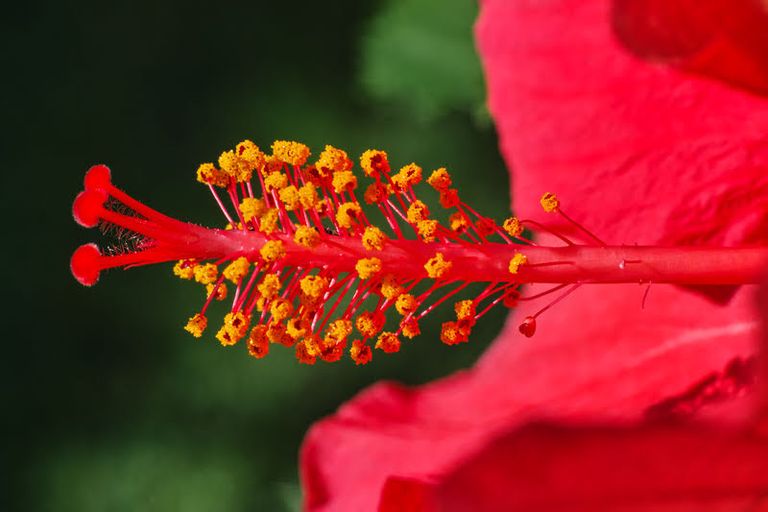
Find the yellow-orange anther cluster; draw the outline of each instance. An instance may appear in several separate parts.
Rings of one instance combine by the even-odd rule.
[[[374,226],[367,226],[362,236],[362,243],[365,249],[372,251],[381,251],[384,247],[384,245],[388,238],[382,230]]]
[[[527,261],[527,257],[523,254],[518,252],[513,255],[509,262],[508,269],[511,274],[517,274],[519,270],[520,266],[524,265]]]
[[[540,203],[545,212],[550,213],[556,211],[560,205],[559,200],[555,194],[551,193],[546,193],[541,196]]]
[[[362,258],[357,261],[355,268],[361,280],[365,280],[370,278],[382,271],[382,263],[380,259],[375,257],[369,258]]]
[[[301,166],[305,164],[310,155],[310,150],[306,145],[292,141],[275,141],[272,145],[272,149],[274,157],[281,162],[294,166]]]
[[[514,217],[510,217],[505,220],[502,227],[510,236],[514,237],[518,237],[522,234],[523,230],[522,224],[518,218]]]
[[[198,313],[191,317],[185,326],[184,329],[197,338],[200,338],[207,327],[207,318],[203,315]]]
[[[428,276],[434,279],[440,279],[445,277],[450,271],[452,267],[452,263],[444,258],[444,254],[437,252],[434,257],[430,258],[424,266]]]

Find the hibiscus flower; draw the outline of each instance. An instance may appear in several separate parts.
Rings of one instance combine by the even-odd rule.
[[[754,288],[693,290],[654,285],[643,308],[638,285],[583,286],[577,298],[558,304],[530,341],[520,337],[517,326],[536,306],[521,306],[486,355],[471,369],[417,389],[384,382],[365,391],[309,431],[302,450],[301,469],[307,510],[562,510],[760,510],[768,504],[768,444],[764,430],[755,427],[758,323],[754,306]],[[766,10],[757,2],[712,2],[710,10],[688,1],[484,0],[477,26],[478,44],[487,75],[490,107],[500,134],[502,151],[512,171],[513,199],[518,215],[536,219],[539,213],[526,208],[543,190],[555,190],[570,201],[568,211],[610,243],[733,246],[766,242],[768,234],[768,100],[765,32],[751,30]]]

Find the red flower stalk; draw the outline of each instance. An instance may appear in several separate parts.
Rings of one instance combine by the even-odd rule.
[[[108,167],[96,165],[85,174],[85,190],[76,197],[72,213],[82,226],[116,230],[120,239],[130,238],[132,245],[104,254],[92,243],[81,247],[72,255],[72,272],[83,285],[94,285],[103,269],[178,260],[173,273],[184,279],[194,280],[206,286],[207,298],[200,312],[191,317],[185,329],[198,338],[207,327],[206,311],[213,299],[223,300],[227,294],[225,280],[235,286],[231,308],[217,337],[223,345],[232,345],[247,335],[250,354],[260,358],[268,353],[270,341],[296,347],[297,358],[304,363],[339,360],[355,327],[360,334],[351,344],[350,355],[359,364],[371,359],[370,339],[385,352],[399,351],[401,334],[410,338],[419,333],[419,320],[448,298],[475,282],[489,283],[476,297],[455,303],[456,320],[444,323],[440,339],[449,345],[467,341],[473,324],[498,302],[512,305],[519,300],[518,286],[525,283],[553,283],[559,285],[536,297],[573,285],[552,303],[557,302],[583,284],[614,283],[744,284],[757,281],[762,262],[768,260],[768,247],[730,248],[609,246],[565,214],[556,195],[547,192],[540,201],[544,211],[559,216],[586,236],[592,245],[578,245],[554,231],[564,247],[538,247],[523,236],[523,226],[547,229],[537,222],[509,218],[500,227],[462,201],[446,169],[436,169],[426,181],[440,193],[440,205],[453,210],[447,227],[435,220],[413,189],[422,179],[422,168],[410,163],[393,175],[385,152],[369,150],[361,157],[362,170],[373,181],[364,193],[365,202],[378,206],[390,234],[372,224],[356,197],[357,177],[351,172],[352,164],[345,152],[327,145],[316,163],[308,166],[309,148],[296,142],[275,141],[272,155],[266,155],[249,140],[220,155],[219,168],[209,163],[198,168],[198,180],[207,185],[229,223],[227,229],[211,229],[175,220],[137,201],[113,185]],[[402,317],[395,332],[383,331],[386,313],[394,308]],[[528,337],[535,333],[537,315],[548,307],[523,321],[519,330]],[[410,228],[419,238],[406,240],[404,233]],[[435,292],[445,288],[442,298]]]

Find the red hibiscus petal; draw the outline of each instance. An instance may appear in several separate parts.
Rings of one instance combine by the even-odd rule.
[[[500,134],[502,151],[511,170],[515,211],[525,217],[542,218],[536,200],[545,190],[559,193],[565,211],[610,243],[731,244],[768,239],[768,102],[765,98],[653,62],[642,61],[628,52],[614,32],[612,2],[605,0],[567,0],[529,1],[485,0],[477,27],[478,44],[484,61],[489,89],[489,104]],[[644,6],[651,20],[664,2],[658,0]],[[761,60],[763,69],[768,69],[768,59]],[[624,30],[637,38],[638,30]]]
[[[750,432],[716,430],[690,426],[663,426],[649,425],[633,428],[588,428],[574,429],[543,425],[530,425],[500,438],[486,446],[437,483],[395,478],[388,481],[382,496],[380,510],[395,510],[411,496],[419,496],[422,501],[441,511],[539,511],[650,512],[768,510],[768,441]]]
[[[499,434],[539,418],[556,418],[572,422],[596,419],[628,421],[642,419],[648,409],[671,396],[685,392],[694,383],[720,372],[734,359],[753,353],[752,340],[757,327],[752,310],[753,287],[743,287],[727,310],[670,286],[653,287],[644,310],[639,307],[644,289],[635,285],[609,286],[594,285],[578,291],[578,296],[542,317],[537,335],[529,340],[521,336],[512,321],[474,369],[417,389],[409,389],[392,384],[375,385],[342,407],[337,414],[314,425],[306,437],[300,462],[308,510],[374,510],[380,490],[391,474],[419,480],[440,475]],[[739,406],[718,411],[718,419],[743,420],[752,405],[748,400]],[[731,396],[727,394],[702,405],[704,412]],[[532,305],[521,307],[520,319],[533,310]]]

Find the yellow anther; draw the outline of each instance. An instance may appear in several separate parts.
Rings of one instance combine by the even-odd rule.
[[[298,244],[310,248],[312,248],[318,245],[320,241],[320,235],[314,227],[301,225],[296,228],[294,236],[294,241]]]
[[[217,168],[211,163],[204,163],[199,166],[197,170],[197,181],[198,181],[204,184],[210,184],[219,187],[227,187],[229,183],[229,176],[224,172]]]
[[[260,169],[265,165],[265,155],[251,140],[244,140],[237,145],[235,152],[238,157],[246,164],[249,171]]]
[[[200,338],[207,327],[207,318],[203,315],[198,313],[189,319],[187,323],[184,328],[187,331],[191,334],[196,338]]]
[[[431,242],[435,241],[437,230],[439,225],[438,221],[428,219],[424,220],[418,221],[416,225],[418,234],[419,234],[424,242]]]
[[[300,286],[303,293],[306,297],[313,299],[320,299],[327,289],[329,284],[328,278],[321,276],[306,276],[300,280]]]
[[[264,275],[260,284],[257,285],[257,288],[262,297],[270,300],[276,297],[281,287],[281,284],[278,275],[270,272],[269,274]]]
[[[223,274],[228,280],[237,285],[248,273],[250,269],[250,265],[247,258],[241,256],[233,261],[224,269]]]
[[[457,189],[449,189],[440,191],[440,195],[439,202],[443,208],[452,208],[460,205],[461,201],[459,197]]]
[[[226,283],[221,283],[217,288],[215,284],[211,283],[206,285],[206,296],[210,298],[213,293],[213,298],[218,301],[226,300],[228,290]]]
[[[224,320],[224,324],[219,331],[216,336],[222,345],[232,345],[245,336],[247,332],[250,321],[250,317],[239,311],[226,314]]]
[[[510,260],[508,269],[511,274],[517,274],[520,266],[525,264],[527,262],[527,258],[523,253],[516,252]]]
[[[503,228],[510,236],[514,237],[518,237],[523,233],[523,228],[522,224],[518,218],[514,217],[510,217],[505,220],[503,224]]]
[[[372,351],[370,347],[361,340],[355,340],[352,344],[349,352],[350,354],[350,358],[354,361],[356,365],[362,365],[366,364],[370,362],[372,358]]]
[[[299,190],[299,198],[301,206],[305,209],[308,210],[315,208],[318,202],[318,195],[315,186],[311,183],[305,183]]]
[[[262,176],[266,177],[275,172],[282,170],[284,165],[283,161],[277,157],[273,155],[266,155],[263,167],[261,168],[261,172]]]
[[[440,279],[446,276],[450,271],[452,267],[452,263],[444,258],[444,254],[437,252],[435,256],[428,260],[424,267],[429,277],[435,279]]]
[[[556,211],[560,205],[559,200],[555,194],[549,192],[544,194],[543,194],[540,200],[540,203],[545,212],[550,213]]]
[[[461,212],[456,212],[449,216],[449,226],[452,231],[459,233],[463,233],[469,227],[469,222],[465,214]]]
[[[290,317],[293,313],[293,306],[291,302],[286,299],[280,298],[276,298],[270,305],[270,312],[272,316],[274,322],[280,322],[285,319]]]
[[[219,166],[223,172],[225,172],[229,177],[236,178],[239,173],[239,160],[234,151],[233,150],[222,152],[218,160]]]
[[[304,165],[310,155],[310,150],[306,145],[292,141],[275,141],[272,145],[272,151],[274,156],[280,161],[290,165],[299,166]]]
[[[421,333],[420,328],[418,322],[415,318],[410,318],[406,321],[405,319],[400,325],[402,334],[406,337],[411,339],[417,336]]]
[[[452,180],[450,175],[445,168],[439,168],[432,172],[430,176],[427,181],[434,189],[441,192],[449,189],[452,184]]]
[[[379,251],[383,249],[384,245],[388,239],[387,235],[380,229],[374,226],[367,226],[362,236],[362,245],[368,250],[374,250]]]
[[[194,260],[180,260],[173,266],[173,273],[177,276],[182,279],[189,280],[193,278],[195,274],[194,271]]]
[[[302,364],[307,364],[311,365],[316,363],[316,353],[319,353],[319,349],[315,349],[317,346],[317,341],[313,342],[313,338],[309,337],[296,344],[296,359]],[[311,350],[308,346],[308,342],[313,347]]]
[[[407,218],[409,223],[415,224],[419,222],[427,219],[430,213],[428,208],[421,200],[415,200],[409,207],[407,211]]]
[[[388,300],[393,300],[399,296],[403,292],[403,288],[399,284],[394,276],[390,274],[386,276],[382,279],[381,286],[381,294]]]
[[[475,316],[476,312],[474,301],[470,300],[463,300],[456,303],[454,307],[456,315],[458,320],[464,320],[476,317]]]
[[[300,203],[300,198],[298,189],[293,185],[289,185],[279,191],[279,197],[287,211],[294,211],[299,207]]]
[[[306,335],[310,327],[310,323],[307,321],[299,317],[293,317],[287,321],[286,328],[286,333],[294,340],[298,339]]]
[[[346,152],[329,145],[326,145],[324,150],[320,155],[315,165],[319,169],[328,169],[336,173],[350,170],[353,166],[353,162],[348,157]]]
[[[364,280],[369,278],[381,272],[382,268],[382,263],[380,259],[375,257],[369,258],[362,258],[357,261],[355,268],[360,278]]]
[[[335,344],[343,343],[352,331],[352,322],[348,319],[337,319],[329,325],[326,338],[331,340]]]
[[[233,225],[232,223],[227,223],[224,229],[228,231],[233,230],[242,230],[243,226],[241,222],[238,222]]]
[[[249,354],[254,357],[259,359],[265,357],[269,351],[269,340],[266,333],[267,329],[266,325],[256,325],[251,331],[248,338],[247,345]]]
[[[202,284],[208,284],[212,283],[216,281],[218,277],[218,269],[216,265],[212,263],[208,263],[200,265],[194,265],[194,273],[195,281]]]
[[[281,240],[270,240],[265,243],[262,247],[259,252],[265,262],[270,263],[278,260],[285,255],[285,249]]]
[[[278,225],[279,217],[277,209],[273,208],[268,208],[260,218],[259,221],[259,230],[263,233],[268,235],[274,233],[278,229]]]
[[[398,337],[394,333],[390,332],[382,332],[379,336],[375,345],[375,348],[383,350],[386,353],[394,353],[400,350],[401,343]]]
[[[448,345],[453,345],[468,341],[468,334],[464,328],[463,330],[457,322],[450,321],[442,324],[440,338],[442,342]]]
[[[242,201],[238,207],[245,221],[248,222],[257,217],[257,219],[263,215],[266,210],[266,206],[263,199],[246,197]]]
[[[357,188],[357,177],[350,171],[340,171],[335,173],[334,174],[332,180],[333,187],[336,193],[340,193],[346,191],[351,191]]]
[[[390,192],[386,186],[382,184],[377,182],[369,185],[366,190],[364,194],[364,199],[367,204],[376,204],[382,202],[389,196]]]
[[[348,229],[353,227],[362,214],[362,210],[358,203],[354,202],[345,202],[338,207],[336,214],[336,220],[340,227]]]
[[[397,298],[395,305],[396,309],[401,315],[406,316],[410,314],[414,313],[418,306],[417,299],[413,295],[406,293],[401,293]]]
[[[273,172],[264,179],[265,187],[267,192],[274,190],[280,191],[288,185],[288,179],[285,173],[279,172]]]
[[[378,150],[369,149],[362,154],[360,160],[361,167],[366,176],[374,178],[378,178],[382,172],[386,174],[391,171],[386,152]]]
[[[401,168],[399,172],[392,176],[392,181],[395,187],[398,191],[403,191],[422,181],[422,168],[414,163],[411,163]]]
[[[379,311],[372,313],[367,311],[358,315],[355,323],[358,330],[364,337],[371,338],[380,332],[384,325],[385,321],[384,315]]]

